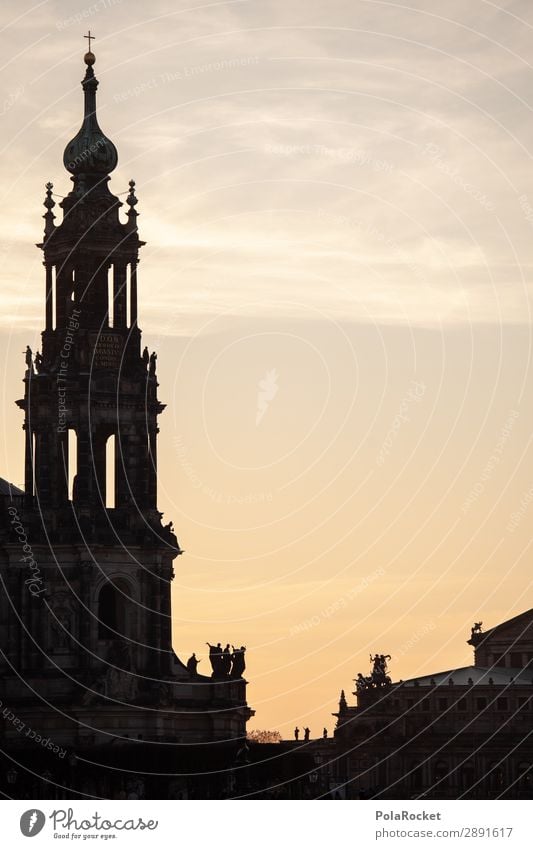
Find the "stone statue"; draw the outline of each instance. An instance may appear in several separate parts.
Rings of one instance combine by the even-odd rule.
[[[155,375],[156,371],[156,366],[157,354],[153,351],[149,358],[149,374],[153,376]]]
[[[323,739],[327,739],[328,735],[328,731],[327,728],[324,728],[323,731]]]
[[[294,735],[295,741],[298,741],[299,739],[299,727],[295,727],[294,731]]]
[[[224,675],[229,675],[231,671],[232,663],[232,654],[230,650],[230,646],[231,645],[227,644],[222,653],[221,665]]]
[[[197,667],[199,662],[202,662],[197,659],[194,651],[191,657],[187,661],[186,665],[189,672],[191,676],[197,675]]]
[[[359,672],[356,679],[354,679],[356,688],[356,693],[359,694],[361,693],[369,687],[371,683],[371,679],[364,677],[361,672]]]
[[[373,664],[373,668],[371,674],[372,683],[377,687],[383,686],[391,683],[391,680],[387,673],[387,660],[391,659],[390,655],[376,654],[374,657],[370,656],[370,659]]]
[[[35,356],[35,366],[37,373],[40,373],[42,369],[43,365],[43,360],[42,356],[40,352],[37,352]]]
[[[232,657],[231,678],[240,678],[242,677],[246,667],[244,655],[245,655],[246,647],[242,645],[239,650],[232,646],[233,652]]]
[[[357,678],[354,679],[356,687],[356,694],[360,694],[366,690],[375,687],[377,688],[390,685],[392,682],[387,670],[387,660],[391,659],[390,655],[377,654],[374,656],[370,655],[370,661],[372,664],[372,670],[370,676],[363,676],[362,673],[358,673]]]
[[[148,368],[149,362],[149,354],[148,349],[145,345],[143,352],[142,353],[142,360],[145,367]]]
[[[174,528],[173,523],[171,520],[169,523],[163,526],[164,531],[170,536],[174,536],[175,529]]]
[[[309,741],[310,737],[310,731],[309,727],[305,727],[304,730],[304,741]]]
[[[32,351],[29,345],[26,347],[25,354],[25,361],[27,368],[31,370],[33,366],[32,353]]]
[[[215,646],[206,641],[209,648],[209,657],[212,668],[212,677],[224,677],[223,666],[223,661],[222,657],[223,653],[222,647],[220,642]]]
[[[482,627],[483,623],[481,622],[475,622],[471,629],[471,637],[473,637],[477,634],[480,634],[482,631]]]

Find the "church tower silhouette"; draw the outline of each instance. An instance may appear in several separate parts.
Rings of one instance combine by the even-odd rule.
[[[95,54],[91,50],[85,55],[84,112],[81,128],[65,149],[63,160],[72,182],[71,192],[59,203],[63,220],[56,224],[53,185],[46,184],[43,249],[45,276],[45,326],[40,353],[26,349],[25,397],[16,403],[24,412],[25,490],[0,482],[0,700],[8,712],[0,731],[0,744],[8,769],[17,763],[19,792],[12,781],[10,796],[27,793],[30,798],[59,798],[69,791],[107,797],[128,791],[123,765],[138,773],[135,795],[166,796],[165,786],[154,784],[154,765],[164,763],[181,776],[177,793],[190,792],[185,775],[190,768],[221,769],[219,795],[237,746],[241,746],[249,716],[241,656],[233,674],[226,668],[209,676],[196,674],[196,662],[186,665],[172,652],[171,588],[174,561],[181,551],[171,524],[164,525],[157,504],[157,418],[165,407],[158,399],[156,355],[142,348],[137,309],[137,272],[142,242],[138,235],[135,184],[130,179],[125,222],[118,215],[122,203],[109,189],[110,175],[119,162],[116,148],[99,127],[96,112]]]

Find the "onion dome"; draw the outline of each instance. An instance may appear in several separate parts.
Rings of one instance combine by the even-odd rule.
[[[99,127],[96,115],[96,91],[99,83],[94,74],[95,55],[90,51],[85,54],[84,59],[87,69],[82,85],[84,92],[84,118],[80,129],[76,135],[66,146],[63,157],[64,166],[74,177],[91,178],[103,178],[116,168],[118,161],[118,155],[115,145],[107,138]]]

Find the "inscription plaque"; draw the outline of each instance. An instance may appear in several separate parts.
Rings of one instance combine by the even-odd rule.
[[[119,369],[123,353],[123,342],[122,338],[119,334],[109,333],[102,333],[94,337],[93,348],[94,353],[93,368],[104,369]]]

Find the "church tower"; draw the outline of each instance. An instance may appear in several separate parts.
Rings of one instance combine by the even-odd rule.
[[[233,676],[225,669],[208,678],[185,666],[172,651],[170,591],[174,560],[181,552],[171,524],[164,525],[157,504],[157,420],[164,407],[158,398],[156,354],[143,349],[137,311],[137,273],[142,242],[138,235],[135,184],[130,179],[125,220],[121,220],[121,202],[109,189],[110,175],[119,161],[116,148],[100,129],[96,114],[95,56],[91,50],[85,55],[84,112],[81,128],[65,149],[63,160],[72,182],[70,193],[56,206],[52,184],[46,184],[43,250],[45,322],[40,353],[27,349],[24,398],[16,403],[24,411],[25,463],[24,492],[4,483],[0,532],[0,699],[25,725],[72,754],[113,744],[116,751],[136,741],[191,745],[242,740],[249,711],[241,665]],[[35,747],[11,722],[3,722],[2,739],[6,750],[31,754]]]

